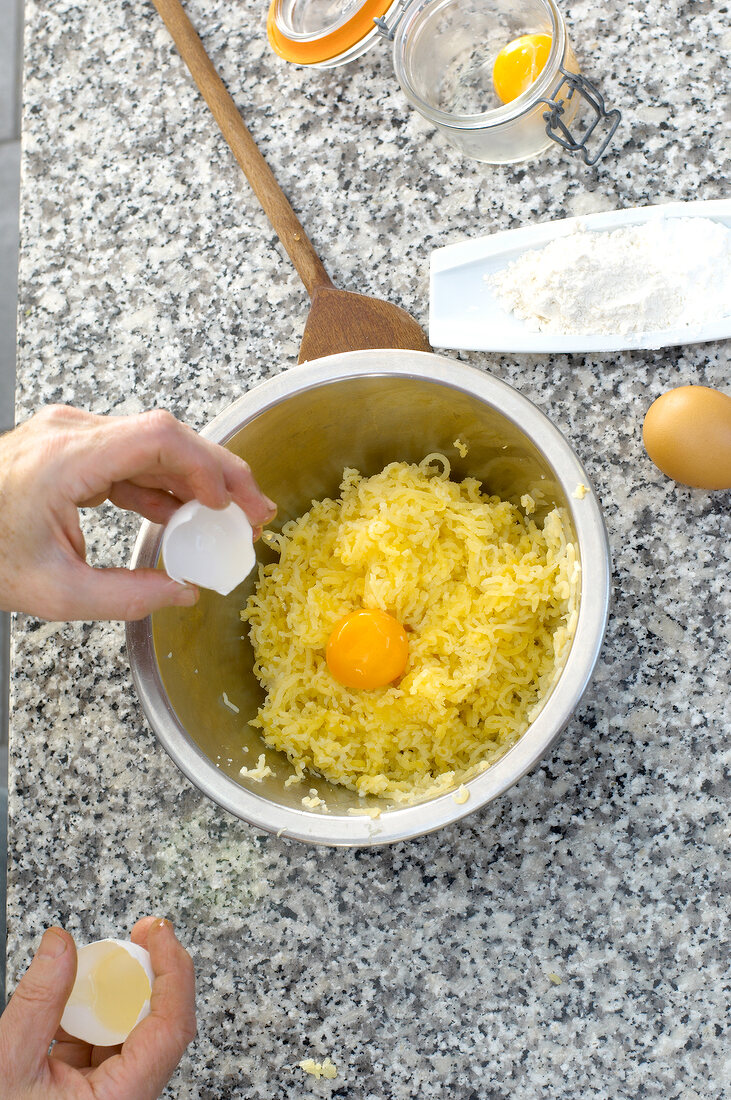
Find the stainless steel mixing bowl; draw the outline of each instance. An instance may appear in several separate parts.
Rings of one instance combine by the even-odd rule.
[[[128,649],[135,683],[147,717],[163,746],[190,781],[223,808],[258,827],[301,840],[334,845],[379,845],[424,834],[456,820],[505,792],[550,750],[583,695],[597,661],[606,625],[610,590],[610,554],[599,505],[593,491],[580,500],[572,495],[579,483],[589,484],[588,476],[564,438],[532,403],[501,381],[444,357],[407,351],[366,351],[337,355],[296,367],[246,393],[216,418],[202,433],[246,458],[264,492],[279,503],[276,527],[307,510],[312,500],[337,494],[344,466],[354,466],[368,476],[396,459],[415,463],[434,450],[449,456],[455,479],[476,475],[488,490],[512,501],[540,489],[547,508],[563,504],[571,515],[583,570],[578,625],[565,668],[537,717],[521,739],[495,764],[468,784],[469,801],[459,805],[450,793],[410,807],[397,808],[315,778],[304,786],[284,786],[292,770],[284,755],[266,748],[247,721],[255,715],[262,693],[252,673],[252,652],[238,615],[254,584],[254,575],[227,598],[205,591],[194,609],[167,609],[127,628]],[[132,567],[158,564],[162,528],[145,522],[137,539]],[[239,776],[241,766],[253,767],[263,751],[275,775],[259,782]],[[301,799],[315,788],[329,809],[305,809]],[[463,460],[453,445],[458,438],[470,448]],[[379,807],[379,818],[348,811]],[[269,550],[259,543],[260,560],[271,560]],[[224,693],[240,712],[226,705]]]

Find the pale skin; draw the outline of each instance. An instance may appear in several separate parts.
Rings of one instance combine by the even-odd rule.
[[[194,972],[191,957],[178,941],[170,922],[147,916],[136,923],[129,938],[149,951],[154,975],[150,1014],[135,1027],[123,1046],[107,1048],[90,1046],[66,1034],[58,1025],[75,980],[77,961],[74,939],[60,927],[46,930],[35,958],[21,979],[0,1020],[0,1078],[3,1100],[153,1100],[158,1097],[196,1033]]]
[[[0,610],[20,611],[49,620],[90,619],[139,619],[164,606],[192,606],[200,595],[194,587],[177,583],[160,570],[93,568],[88,564],[78,510],[107,501],[163,525],[182,503],[195,498],[210,508],[222,509],[233,501],[247,513],[256,538],[277,509],[260,491],[247,464],[224,448],[207,441],[162,410],[126,417],[103,417],[65,406],[49,406],[0,440]],[[76,975],[76,949],[71,935],[59,928],[47,929],[38,951],[0,1018],[0,1081],[2,1100],[153,1100],[162,1090],[196,1031],[193,963],[168,922],[145,916],[132,928],[131,939],[149,950],[154,974],[150,1016],[137,1025],[121,1048],[94,1048],[59,1031],[59,1023]]]
[[[191,606],[198,599],[197,589],[172,581],[163,571],[90,568],[77,510],[109,500],[120,508],[136,512],[154,522],[164,524],[181,503],[194,498],[210,508],[223,508],[233,500],[245,511],[257,535],[265,523],[272,519],[277,508],[260,491],[247,464],[224,448],[205,440],[162,409],[131,417],[103,417],[65,406],[48,406],[18,428],[0,438],[0,609],[21,611],[49,620],[90,619],[139,619],[164,606]]]

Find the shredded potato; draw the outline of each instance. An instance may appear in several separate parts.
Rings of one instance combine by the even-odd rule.
[[[567,518],[558,508],[548,513],[541,527],[515,505],[483,494],[478,480],[449,481],[449,460],[435,453],[416,465],[392,463],[377,475],[364,479],[355,469],[344,470],[340,499],[315,501],[308,513],[286,524],[275,541],[279,562],[260,567],[257,586],[240,617],[247,622],[255,654],[255,672],[267,695],[252,725],[261,730],[266,745],[284,751],[300,778],[308,770],[365,795],[377,795],[400,803],[416,801],[455,787],[486,768],[516,742],[535,716],[562,667],[576,626],[580,571],[575,547],[567,536]],[[324,655],[332,627],[348,612],[361,607],[382,609],[395,617],[409,631],[409,656],[404,675],[394,684],[368,691],[350,690],[331,677]]]

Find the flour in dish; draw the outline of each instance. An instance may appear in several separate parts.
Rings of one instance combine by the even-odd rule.
[[[731,231],[721,223],[705,218],[658,218],[644,224],[600,233],[582,229],[554,240],[541,249],[527,251],[501,271],[486,277],[502,305],[527,322],[530,329],[574,335],[621,334],[658,331],[719,320],[731,311]]]

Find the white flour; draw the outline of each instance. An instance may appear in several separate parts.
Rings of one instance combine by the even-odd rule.
[[[502,271],[486,277],[503,306],[525,320],[531,329],[582,335],[656,331],[719,319],[731,312],[731,233],[723,224],[704,218],[657,219],[641,226],[600,233],[582,230],[554,240],[542,249],[526,252]]]

